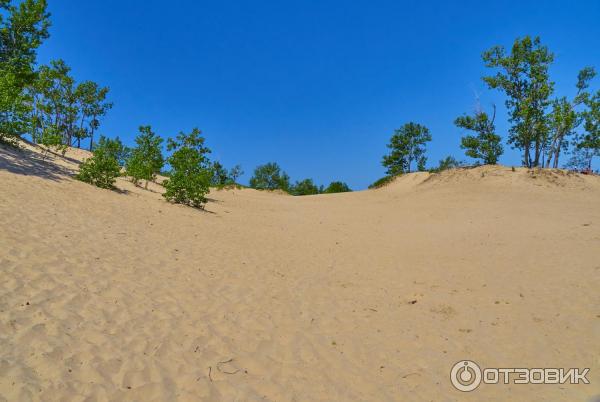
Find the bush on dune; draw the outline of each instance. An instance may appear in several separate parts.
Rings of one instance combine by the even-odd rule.
[[[326,189],[321,192],[325,194],[337,193],[346,192],[350,192],[352,191],[346,183],[338,181],[335,181],[330,183],[330,184]]]
[[[267,163],[267,164],[258,166],[255,170],[254,174],[249,183],[251,188],[262,190],[282,190],[288,192],[290,188],[289,177],[285,172],[283,172],[277,163]]]
[[[75,177],[79,180],[96,186],[102,188],[108,189],[113,188],[116,178],[120,176],[121,168],[119,161],[125,151],[125,148],[118,137],[113,140],[103,137],[102,136],[91,157],[85,160],[80,167],[79,173]]]
[[[201,131],[195,127],[190,134],[181,133],[174,139],[169,139],[167,147],[168,151],[174,151],[167,161],[171,167],[169,178],[162,183],[166,190],[163,195],[167,200],[176,203],[192,206],[198,208],[203,208],[207,200],[205,196],[209,192],[213,172],[209,160],[206,155],[211,152],[204,144],[205,140],[201,135]]]

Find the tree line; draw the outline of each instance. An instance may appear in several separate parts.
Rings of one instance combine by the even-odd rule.
[[[494,70],[495,74],[482,77],[489,89],[498,89],[506,95],[505,105],[508,111],[510,127],[507,139],[508,145],[522,152],[522,165],[529,168],[546,167],[558,168],[560,157],[570,150],[571,157],[565,167],[591,173],[592,158],[600,155],[600,89],[594,93],[589,91],[590,81],[597,75],[593,67],[585,67],[577,74],[576,95],[572,100],[565,97],[552,98],[555,83],[549,77],[549,67],[554,60],[554,56],[538,37],[525,37],[516,39],[510,51],[501,46],[495,46],[483,53],[482,58],[486,67]],[[466,164],[450,156],[441,161],[438,167],[427,169],[426,144],[432,140],[428,127],[410,121],[395,131],[387,145],[390,150],[382,159],[382,164],[386,169],[387,176],[372,185],[378,187],[397,175],[414,171],[438,171]],[[454,122],[456,127],[473,133],[462,137],[460,145],[467,157],[474,159],[476,164],[496,164],[504,151],[501,136],[495,132],[496,108],[494,104],[491,116],[478,106],[474,113],[457,117]]]
[[[118,138],[101,137],[95,140],[102,119],[113,106],[107,98],[110,89],[91,81],[76,82],[67,63],[60,59],[41,66],[36,63],[36,50],[48,36],[50,21],[46,0],[0,1],[0,142],[13,143],[28,133],[34,142],[65,151],[70,146],[80,147],[86,138],[93,155],[82,163],[77,178],[103,188],[113,188],[117,176],[126,175],[137,186],[147,187],[161,172],[167,177],[161,183],[165,188],[164,197],[169,201],[200,207],[204,205],[210,187],[237,186],[243,171],[239,165],[227,169],[220,163],[209,159],[210,151],[200,130],[196,127],[187,133],[182,132],[166,141],[167,157],[163,154],[164,140],[148,126],[141,126],[133,148],[126,147]],[[482,78],[488,87],[504,92],[511,125],[506,141],[510,146],[522,152],[522,164],[527,167],[558,167],[560,157],[570,150],[571,156],[568,167],[590,171],[593,157],[600,155],[600,90],[591,93],[589,86],[596,73],[592,67],[583,68],[578,76],[576,96],[572,99],[553,98],[554,86],[547,71],[555,57],[539,39],[527,37],[515,40],[510,52],[500,45],[483,52],[482,58],[486,67],[494,70],[494,74]],[[438,166],[427,169],[426,145],[433,139],[428,128],[415,122],[408,122],[395,131],[388,144],[389,152],[381,161],[388,175],[372,185],[377,187],[399,174],[427,170],[435,172],[466,164],[450,156],[440,161]],[[478,107],[473,114],[458,116],[454,122],[455,126],[471,133],[462,137],[460,145],[466,156],[481,164],[496,164],[505,149],[495,127],[496,109],[494,105],[490,114]],[[290,178],[276,162],[257,166],[249,183],[250,187],[261,190],[281,190],[294,195],[306,195],[352,191],[345,182],[335,181],[326,186],[318,186],[309,178],[291,183]]]
[[[107,101],[108,87],[103,87],[92,81],[77,82],[72,76],[70,67],[62,60],[55,60],[46,65],[36,66],[36,50],[49,35],[50,16],[47,10],[46,0],[27,0],[17,3],[6,0],[0,0],[0,141],[13,142],[24,134],[29,134],[34,143],[65,149],[69,146],[81,147],[82,140],[88,138],[90,151],[94,143],[94,134],[98,129],[102,118],[113,105]]]

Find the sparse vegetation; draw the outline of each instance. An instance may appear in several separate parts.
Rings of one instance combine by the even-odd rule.
[[[117,138],[112,141],[103,136],[97,143],[93,140],[102,119],[113,106],[107,99],[109,89],[91,81],[78,82],[71,76],[71,68],[61,59],[53,60],[47,65],[36,66],[37,49],[49,35],[50,20],[46,0],[0,1],[0,142],[15,143],[19,137],[29,133],[33,142],[64,153],[69,146],[81,147],[83,141],[89,139],[89,149],[94,151],[93,156],[83,163],[77,178],[104,188],[111,188],[123,165],[135,184],[152,181],[165,165],[162,148],[163,139],[154,133],[149,126],[142,126],[131,151]],[[591,93],[588,89],[597,72],[589,66],[579,72],[576,97],[570,100],[565,97],[553,99],[554,83],[550,78],[549,69],[555,55],[536,37],[516,38],[509,51],[502,46],[495,46],[482,53],[483,63],[495,73],[482,78],[489,88],[503,91],[511,125],[507,141],[512,147],[521,151],[523,165],[529,167],[558,167],[560,158],[567,152],[571,156],[567,167],[588,172],[592,170],[592,159],[600,155],[600,90]],[[179,134],[176,139],[169,139],[167,149],[173,152],[167,161],[171,166],[165,182],[165,199],[198,207],[204,206],[209,185],[219,188],[239,186],[238,181],[243,172],[239,164],[228,170],[218,161],[210,162],[207,156],[209,151],[199,130],[195,129],[189,134]],[[387,175],[368,187],[377,188],[390,182],[398,175],[427,169],[426,144],[432,140],[429,128],[410,121],[395,131],[388,144],[389,152],[382,160]],[[494,104],[491,117],[478,106],[473,114],[460,116],[453,122],[457,127],[474,132],[461,138],[460,145],[467,157],[475,159],[477,164],[497,164],[504,151],[502,140],[495,127],[496,109]],[[252,188],[263,190],[282,190],[294,195],[307,195],[352,191],[344,182],[333,181],[327,188],[317,185],[309,178],[290,184],[290,178],[277,163],[267,163],[256,168],[249,184]],[[428,171],[437,172],[465,165],[449,155]]]
[[[457,160],[453,157],[451,156],[447,156],[447,157],[439,161],[439,163],[437,167],[429,169],[429,172],[433,173],[437,173],[441,172],[445,170],[461,167],[466,165],[462,162]]]
[[[383,187],[387,185],[392,182],[395,178],[399,176],[400,175],[389,175],[381,178],[375,181],[375,182],[368,186],[369,189],[375,189]]]

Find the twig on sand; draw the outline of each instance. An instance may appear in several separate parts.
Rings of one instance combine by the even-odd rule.
[[[241,370],[242,369],[236,369],[236,370],[232,372],[223,370],[219,367],[221,366],[219,365],[229,363],[233,361],[233,358],[230,358],[229,360],[223,361],[217,363],[217,369],[221,372],[227,374],[235,374]]]
[[[209,366],[208,375],[208,379],[209,377],[210,382],[213,382],[211,375],[212,367],[213,366]]]

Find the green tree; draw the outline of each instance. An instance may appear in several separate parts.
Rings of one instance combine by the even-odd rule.
[[[506,105],[509,111],[511,125],[508,141],[515,148],[520,149],[523,153],[523,164],[528,167],[536,167],[540,165],[542,152],[548,141],[548,128],[546,110],[550,103],[549,99],[553,91],[554,83],[549,80],[548,67],[553,61],[554,57],[547,47],[542,45],[539,37],[532,39],[528,35],[522,39],[516,38],[509,55],[502,46],[495,46],[484,52],[482,56],[486,67],[493,68],[500,70],[494,75],[482,78],[490,88],[499,89],[505,92],[507,96]]]
[[[211,185],[219,187],[232,185],[237,184],[237,179],[243,174],[243,170],[239,164],[228,170],[219,162],[217,161],[212,164],[213,176],[212,174]]]
[[[415,161],[417,170],[421,171],[425,169],[426,160],[425,153],[426,150],[425,143],[431,141],[431,136],[429,130],[424,126],[416,123],[410,122],[397,129],[391,138],[390,142],[387,146],[390,150],[390,154],[383,157],[382,165],[387,168],[387,175],[396,175],[404,173],[411,173],[411,164]]]
[[[48,36],[49,21],[46,0],[26,0],[14,3],[8,0],[0,0],[0,141],[11,141],[28,131],[30,106],[24,89],[34,81],[35,77],[34,67],[36,60],[36,50]]]
[[[212,169],[213,173],[211,183],[214,186],[221,186],[229,184],[229,177],[227,169],[219,162],[217,161],[212,164]]]
[[[84,81],[77,86],[75,93],[80,116],[79,127],[72,133],[77,140],[77,147],[81,148],[81,140],[85,138],[90,138],[90,150],[92,150],[94,132],[100,127],[100,119],[112,108],[113,104],[105,99],[109,91],[109,87],[101,87],[96,83],[92,81]]]
[[[117,138],[113,140],[103,137],[101,137],[99,142],[93,153],[92,157],[85,160],[82,164],[78,173],[75,177],[79,180],[83,181],[101,188],[113,188],[116,178],[120,176],[120,171],[121,167],[119,163],[126,151],[121,141]]]
[[[592,169],[592,161],[595,156],[600,156],[600,89],[593,94],[585,92],[581,98],[582,102],[585,106],[585,110],[580,113],[583,120],[583,125],[585,132],[580,135],[576,145],[579,155],[582,155],[587,164],[586,170],[591,171]]]
[[[31,129],[33,140],[47,146],[63,147],[66,151],[66,146],[70,145],[68,136],[73,125],[75,118],[73,90],[74,80],[70,75],[70,69],[63,60],[54,60],[47,66],[41,66],[38,72],[37,79],[29,89],[31,98],[37,101],[31,112],[36,114],[31,120],[33,125]]]
[[[454,123],[457,127],[476,132],[478,135],[468,135],[461,138],[461,148],[466,150],[465,154],[469,157],[481,160],[483,164],[496,164],[500,156],[503,152],[503,148],[501,144],[501,137],[495,134],[495,127],[494,123],[496,110],[494,105],[494,113],[490,119],[484,111],[476,111],[474,116],[462,116],[457,118]]]
[[[298,196],[319,194],[319,188],[314,184],[312,179],[308,178],[301,181],[297,181],[295,184],[290,187],[289,192],[293,195]]]
[[[229,170],[228,175],[229,184],[237,184],[238,178],[244,174],[241,165],[235,165],[234,167]]]
[[[573,106],[565,97],[555,100],[552,104],[552,111],[549,116],[549,122],[550,134],[547,152],[547,157],[545,166],[549,168],[553,157],[554,158],[553,167],[558,168],[560,153],[568,147],[568,137],[573,134],[575,129],[578,124],[578,115]]]
[[[145,180],[146,189],[149,181],[155,180],[156,176],[161,170],[164,165],[164,160],[161,149],[163,139],[154,133],[150,126],[140,126],[138,135],[135,140],[137,146],[132,150],[128,159],[125,164],[127,174],[131,176],[133,184],[138,185],[140,180]]]
[[[169,178],[163,184],[166,190],[163,195],[168,201],[188,205],[202,209],[206,201],[206,195],[210,189],[212,174],[212,170],[210,162],[207,155],[211,151],[204,145],[205,139],[202,137],[200,129],[194,128],[191,133],[187,134],[182,132],[174,139],[169,139],[167,145],[167,151],[174,151],[167,160],[171,167]]]
[[[254,171],[253,177],[249,180],[250,187],[261,190],[273,190],[280,189],[288,192],[290,186],[289,181],[289,176],[284,172],[281,169],[277,163],[266,163],[268,164],[258,166]]]
[[[329,194],[332,193],[351,192],[352,191],[346,183],[339,181],[334,181],[330,183],[328,187],[323,190],[323,193]]]

